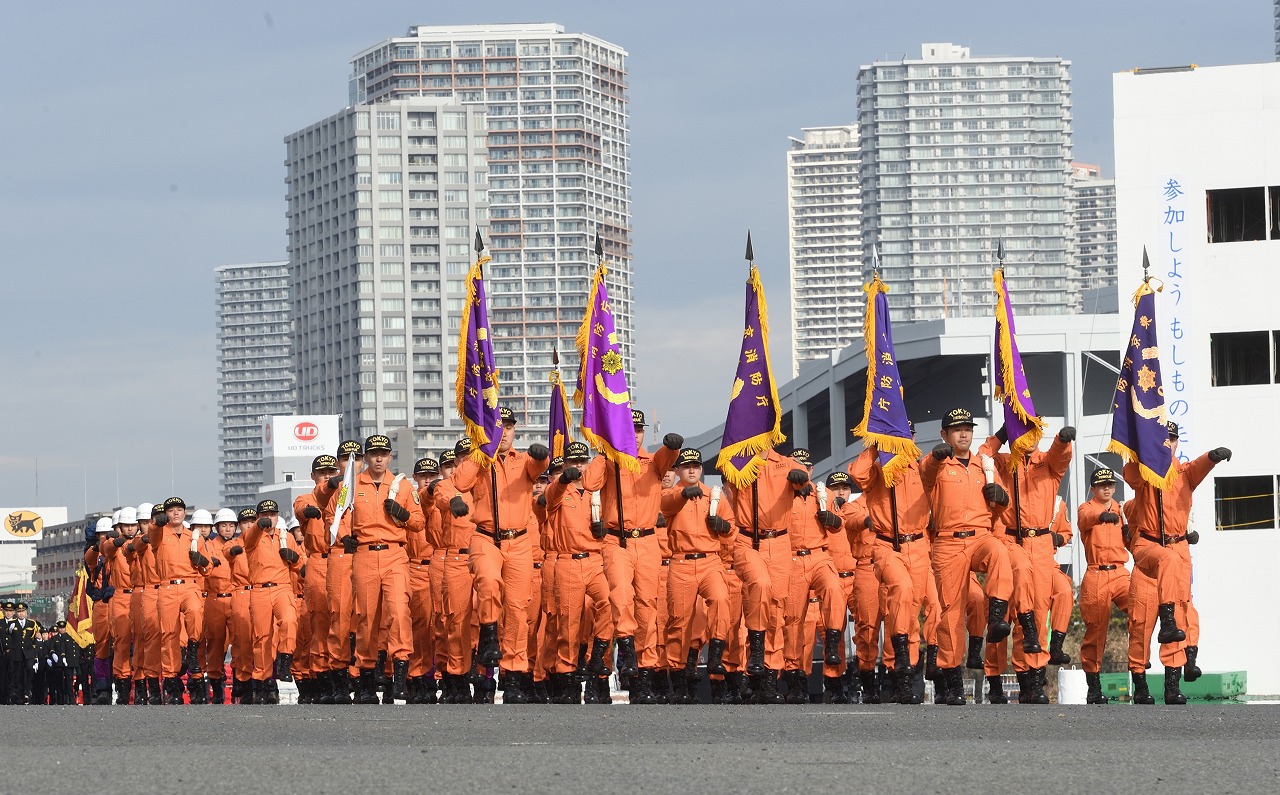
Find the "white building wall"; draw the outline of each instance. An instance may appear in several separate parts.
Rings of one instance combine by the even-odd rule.
[[[1197,491],[1191,518],[1202,539],[1191,551],[1194,564],[1193,597],[1201,619],[1200,666],[1207,670],[1247,670],[1251,694],[1280,694],[1280,614],[1273,608],[1280,600],[1280,535],[1276,528],[1216,529],[1213,476],[1274,475],[1280,470],[1274,451],[1276,435],[1270,428],[1280,399],[1280,385],[1214,387],[1210,335],[1218,332],[1280,330],[1275,298],[1280,289],[1280,240],[1208,243],[1206,190],[1280,185],[1280,159],[1275,155],[1280,118],[1280,63],[1265,63],[1160,74],[1119,73],[1113,76],[1120,293],[1127,296],[1140,284],[1143,247],[1151,253],[1152,275],[1166,284],[1157,300],[1162,370],[1167,400],[1186,399],[1188,411],[1172,417],[1187,428],[1179,451],[1195,456],[1220,445],[1233,450],[1233,460],[1219,465]],[[1169,180],[1176,180],[1183,195],[1167,198]],[[1176,372],[1185,386],[1180,392],[1171,382]],[[1178,340],[1170,323],[1179,319]]]

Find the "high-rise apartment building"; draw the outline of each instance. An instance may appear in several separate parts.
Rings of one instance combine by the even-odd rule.
[[[458,334],[465,297],[465,276],[474,259],[472,241],[476,227],[487,223],[485,108],[450,98],[417,98],[370,105],[356,105],[286,137],[289,253],[299,414],[342,414],[341,435],[355,439],[408,427],[421,428],[434,449],[454,444],[460,425],[453,407]],[[501,305],[502,292],[491,289],[494,305]]]
[[[858,182],[860,155],[857,125],[805,128],[802,138],[792,138],[788,158],[788,194],[790,291],[792,326],[792,374],[797,374],[802,361],[827,356],[831,351],[846,347],[861,337],[864,301],[862,277],[861,216]]]
[[[1085,305],[1083,297],[1087,291],[1117,286],[1117,244],[1116,187],[1114,179],[1103,179],[1098,165],[1072,163],[1073,173],[1071,185],[1071,218],[1073,265],[1071,276],[1071,293],[1074,310],[1093,314],[1096,308]]]
[[[578,366],[574,344],[595,263],[594,238],[599,233],[610,268],[608,285],[627,367],[632,368],[633,316],[628,101],[626,91],[626,52],[614,44],[551,24],[458,26],[414,26],[406,36],[390,38],[357,54],[352,60],[350,99],[355,106],[380,105],[410,96],[473,103],[487,110],[487,185],[473,182],[473,193],[487,191],[488,223],[479,225],[493,253],[488,284],[496,363],[500,370],[500,400],[525,417],[525,427],[546,427],[552,352],[559,349],[563,371],[570,379]]]
[[[873,244],[879,247],[883,277],[892,289],[888,297],[894,320],[909,321],[990,314],[994,303],[991,278],[999,242],[1005,243],[1007,280],[1020,314],[1056,314],[1071,311],[1068,284],[1068,201],[1072,140],[1069,62],[1057,57],[972,57],[967,47],[944,43],[923,45],[921,58],[877,62],[861,67],[859,77],[860,182],[865,263]]]
[[[254,504],[262,478],[262,448],[260,418],[264,415],[287,415],[295,413],[295,382],[292,349],[289,262],[266,262],[216,267],[219,445],[222,505],[238,508]]]

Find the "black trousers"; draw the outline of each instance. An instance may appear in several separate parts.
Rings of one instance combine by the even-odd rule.
[[[34,672],[33,667],[34,661],[25,660],[21,661],[11,661],[8,664],[10,703],[17,705],[25,704],[31,696]]]

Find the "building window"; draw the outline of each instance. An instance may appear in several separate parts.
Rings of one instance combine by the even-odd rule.
[[[1280,332],[1253,331],[1247,332],[1214,333],[1210,334],[1213,387],[1266,384],[1275,382],[1275,371],[1276,357],[1273,347],[1274,341],[1280,338]]]
[[[1207,191],[1208,242],[1213,243],[1267,240],[1267,192],[1264,187],[1211,190]]]
[[[830,457],[832,449],[831,442],[830,419],[830,400],[828,391],[824,391],[819,395],[811,399],[805,403],[808,448],[812,459],[815,463],[826,458]]]
[[[1216,526],[1218,530],[1257,529],[1275,529],[1276,523],[1275,476],[1268,475],[1257,476],[1215,477]]]

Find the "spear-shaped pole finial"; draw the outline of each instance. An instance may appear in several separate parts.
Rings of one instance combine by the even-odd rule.
[[[754,257],[751,234],[750,230],[748,230],[747,237],[745,254],[745,258],[750,265],[754,265]]]
[[[602,263],[604,258],[603,251],[603,242],[597,227],[595,238],[595,255],[596,253],[598,263]]]
[[[998,262],[997,268],[1002,271],[1004,270],[1004,263],[1005,255],[1003,241],[999,240],[997,246],[997,250],[996,254]]]
[[[559,365],[558,347],[553,347],[553,366],[558,367]]]
[[[477,229],[475,235],[474,248],[478,257],[484,249],[484,244],[479,229]]]
[[[878,244],[873,244],[872,255],[872,263],[873,277],[879,278],[880,274],[880,259],[878,251]]]
[[[1144,244],[1143,253],[1143,260],[1142,264],[1143,274],[1143,282],[1146,283],[1150,280],[1149,272],[1150,264],[1146,246]]]

